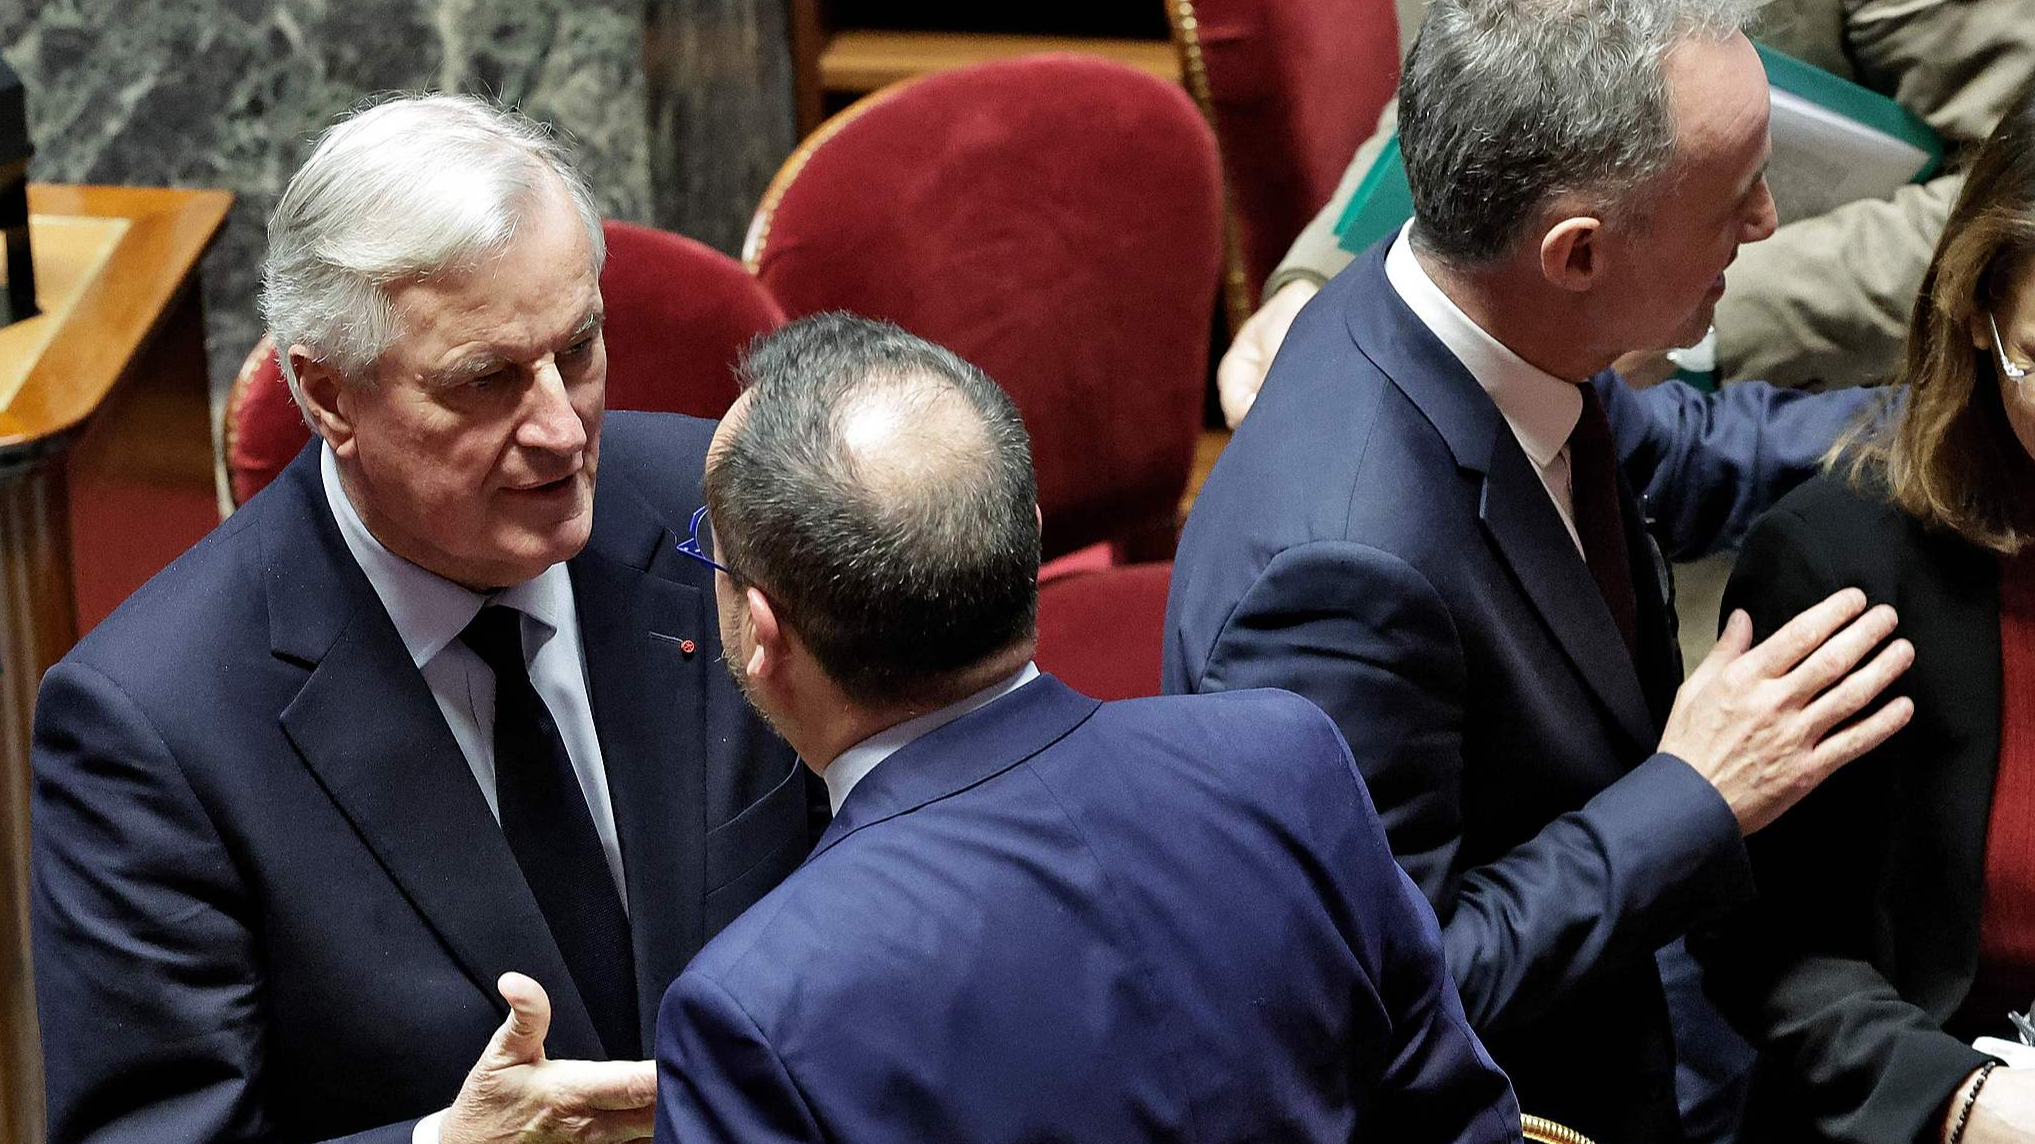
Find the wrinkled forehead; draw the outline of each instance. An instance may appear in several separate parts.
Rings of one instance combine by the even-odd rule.
[[[386,293],[400,332],[390,355],[414,365],[431,363],[446,354],[484,348],[510,360],[542,355],[599,324],[603,311],[598,275],[584,230],[570,211],[542,210],[522,218],[506,247],[469,264],[450,267],[388,286]]]

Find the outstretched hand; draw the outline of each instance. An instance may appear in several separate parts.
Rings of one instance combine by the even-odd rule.
[[[514,972],[502,975],[497,987],[511,1010],[471,1071],[440,1127],[440,1144],[615,1144],[652,1137],[656,1081],[654,1063],[646,1061],[548,1061],[543,1050],[551,1016],[548,995],[534,979]]]

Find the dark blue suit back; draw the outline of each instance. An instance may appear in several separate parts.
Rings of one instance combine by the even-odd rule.
[[[900,750],[862,780],[808,863],[706,949],[668,994],[660,1020],[660,1140],[1205,1141],[1516,1140],[1518,1114],[1507,1085],[1468,1030],[1443,968],[1432,917],[1390,858],[1358,776],[1332,726],[1308,704],[1278,692],[1098,705],[1047,677]]]

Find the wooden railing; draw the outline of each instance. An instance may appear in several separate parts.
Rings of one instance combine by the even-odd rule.
[[[29,738],[36,690],[42,673],[128,592],[218,522],[196,262],[220,229],[232,197],[223,192],[91,187],[31,186],[29,201],[41,315],[0,329],[0,1141],[43,1140],[42,1075],[28,946]]]

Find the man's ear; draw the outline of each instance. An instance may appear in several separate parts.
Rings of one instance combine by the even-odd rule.
[[[745,672],[754,683],[781,684],[785,677],[787,655],[789,651],[789,633],[781,624],[768,597],[752,585],[743,589],[750,637]]]
[[[1544,234],[1539,248],[1541,272],[1549,282],[1561,289],[1578,293],[1586,292],[1599,281],[1607,265],[1603,239],[1604,227],[1598,218],[1591,216],[1575,216],[1561,219]]]
[[[354,430],[346,402],[341,399],[346,385],[335,369],[314,357],[303,345],[292,345],[288,351],[289,363],[298,380],[306,412],[314,430],[333,450],[336,456],[347,458],[353,454]]]

